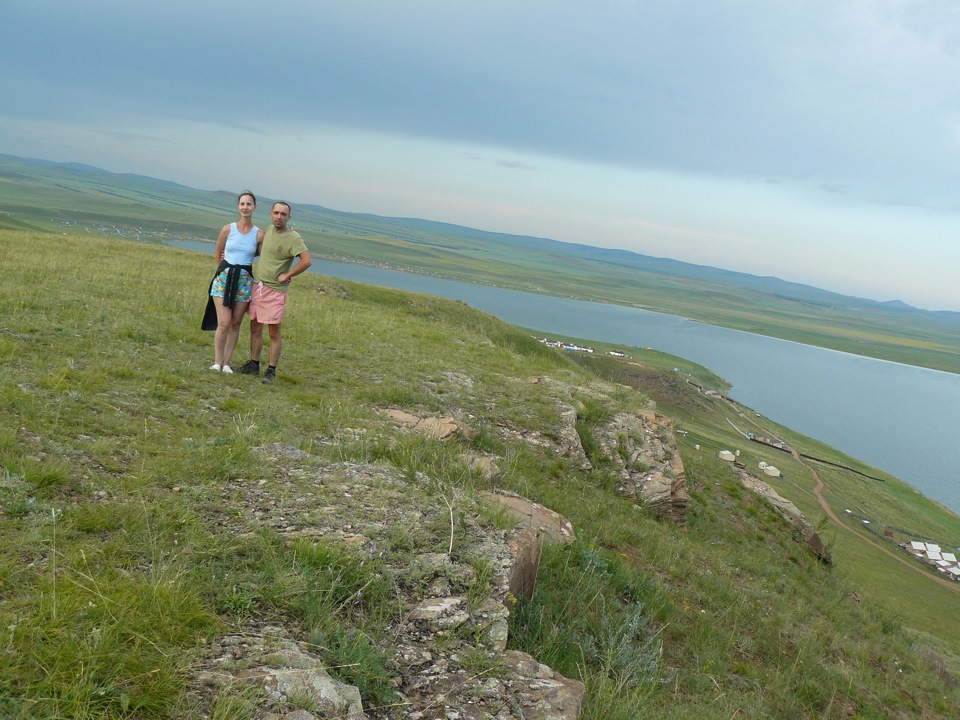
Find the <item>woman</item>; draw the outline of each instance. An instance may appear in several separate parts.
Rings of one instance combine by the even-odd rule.
[[[256,199],[252,192],[245,191],[238,196],[239,219],[223,227],[218,236],[215,253],[218,264],[216,274],[211,284],[210,295],[216,309],[217,321],[215,336],[215,362],[209,369],[229,373],[233,372],[230,366],[231,358],[238,341],[241,323],[250,301],[253,286],[252,265],[253,259],[259,252],[265,232],[253,224],[252,216],[256,208]]]

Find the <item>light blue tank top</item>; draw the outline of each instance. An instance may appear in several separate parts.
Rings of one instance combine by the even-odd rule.
[[[240,233],[235,222],[230,224],[230,231],[226,240],[224,254],[224,260],[233,265],[251,265],[255,255],[259,230],[258,226],[253,226],[249,232],[245,234]]]

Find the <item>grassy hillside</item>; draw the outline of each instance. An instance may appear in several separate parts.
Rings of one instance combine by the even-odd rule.
[[[0,622],[5,650],[0,656],[0,716],[18,718],[253,718],[257,689],[222,683],[199,693],[196,670],[212,642],[245,628],[275,626],[312,643],[339,677],[360,687],[371,718],[406,717],[393,691],[409,671],[392,664],[406,608],[394,574],[424,553],[463,555],[472,530],[504,526],[479,494],[493,485],[464,462],[466,452],[494,457],[504,472],[496,484],[564,513],[576,527],[577,542],[547,550],[534,597],[511,612],[510,644],[587,685],[586,718],[955,718],[960,712],[960,695],[937,672],[926,651],[933,651],[960,672],[960,595],[918,566],[908,567],[878,547],[857,520],[829,521],[813,498],[808,467],[774,450],[746,444],[726,420],[754,422],[808,454],[877,476],[878,472],[750,413],[698,393],[673,366],[695,375],[704,371],[654,353],[631,352],[624,363],[593,357],[586,366],[459,302],[304,275],[293,287],[279,378],[273,386],[209,371],[213,337],[198,330],[212,259],[190,253],[116,239],[0,230],[0,292],[8,301],[0,332],[0,549]],[[601,456],[589,471],[553,449],[563,407],[578,407],[582,438],[616,412],[637,412],[652,397],[677,424],[691,498],[686,528],[659,519],[615,493],[616,478]],[[881,482],[823,464],[817,466],[833,509],[852,508],[881,524],[960,546],[960,520],[886,475]],[[776,490],[799,505],[832,545],[834,566],[822,565],[775,512],[739,484],[714,450],[737,446],[750,463],[767,458],[786,472]],[[386,524],[381,554],[365,565],[347,540],[291,538],[284,525],[307,526],[322,514],[344,538],[360,519],[345,474],[365,466],[395,473],[400,483],[365,509]],[[385,407],[456,417],[478,431],[449,443],[406,434],[377,411]],[[497,660],[478,646],[456,656],[462,672],[498,676]],[[408,503],[423,508],[420,522],[390,522],[390,510]],[[484,564],[475,558],[470,597],[484,594]],[[547,440],[543,445],[521,439],[525,432]],[[379,480],[363,491],[387,492]]]
[[[882,303],[829,292],[801,284],[622,251],[488,232],[430,221],[338,212],[314,205],[296,205],[293,219],[316,257],[370,264],[526,291],[639,307],[769,336],[951,372],[960,372],[960,313],[923,311],[895,302]],[[208,192],[135,175],[119,175],[83,166],[53,164],[0,155],[0,228],[80,232],[94,236],[119,236],[151,242],[181,239],[211,239],[234,208],[234,193]],[[262,209],[271,201],[261,196]]]

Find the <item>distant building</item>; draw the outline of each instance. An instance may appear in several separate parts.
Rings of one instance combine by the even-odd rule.
[[[940,572],[954,580],[960,581],[960,564],[955,553],[942,551],[938,544],[918,541],[910,541],[909,546],[904,542],[900,546],[908,550],[919,560],[933,566]]]

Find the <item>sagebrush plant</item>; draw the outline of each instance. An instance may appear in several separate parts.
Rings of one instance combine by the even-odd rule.
[[[213,261],[211,257],[117,240],[0,231],[0,292],[7,302],[0,339],[0,577],[0,716],[17,718],[252,718],[259,696],[247,687],[227,685],[204,703],[188,691],[194,663],[215,638],[251,626],[278,622],[314,648],[335,675],[360,688],[366,708],[390,706],[399,672],[386,661],[397,638],[387,631],[404,612],[385,562],[400,566],[421,553],[441,553],[472,567],[474,579],[462,592],[475,605],[488,590],[491,568],[466,543],[473,523],[507,532],[515,521],[479,500],[484,489],[512,490],[568,516],[579,538],[573,545],[546,548],[534,595],[512,611],[510,644],[586,685],[585,718],[884,717],[895,711],[932,718],[956,717],[957,699],[918,652],[932,646],[957,668],[956,594],[932,587],[938,618],[915,606],[916,579],[878,552],[867,557],[873,574],[858,574],[855,541],[837,533],[838,569],[827,568],[796,541],[796,531],[740,485],[706,448],[724,446],[736,437],[720,411],[696,396],[669,396],[661,405],[691,432],[680,444],[691,498],[685,527],[675,526],[614,492],[615,479],[594,442],[590,472],[550,449],[518,439],[525,432],[557,438],[560,408],[577,408],[588,447],[614,413],[638,411],[648,400],[632,365],[620,367],[615,386],[518,330],[456,302],[351,283],[344,295],[319,294],[312,275],[294,282],[277,383],[272,386],[209,371],[213,337],[198,330]],[[259,520],[251,488],[269,486],[277,511],[295,515],[302,488],[281,473],[265,449],[277,445],[311,454],[299,463],[377,463],[395,468],[410,496],[428,496],[441,510],[425,522],[390,525],[377,547],[310,538],[291,540]],[[957,523],[888,482],[874,489],[835,470],[824,470],[839,503],[853,499],[898,523],[949,538]],[[477,433],[447,443],[406,433],[377,411],[392,407],[425,416],[454,415]],[[791,483],[778,488],[814,519],[817,508],[792,459],[784,458]],[[468,672],[500,677],[500,661],[478,641],[461,661]],[[469,467],[468,454],[493,454],[501,474],[494,482]],[[838,454],[782,429],[793,446],[810,446],[830,460]],[[328,504],[337,502],[332,488],[311,486]],[[24,272],[43,257],[42,277]],[[245,331],[235,357],[247,358]]]

